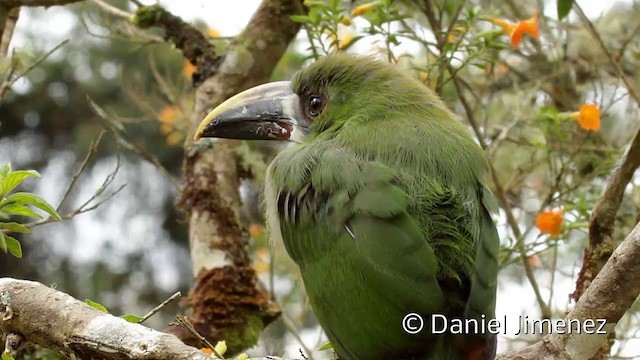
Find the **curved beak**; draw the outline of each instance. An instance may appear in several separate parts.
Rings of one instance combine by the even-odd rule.
[[[293,92],[289,81],[282,81],[265,84],[249,89],[230,98],[218,106],[205,117],[197,129],[194,140],[204,137],[212,137],[251,140],[285,140],[299,142],[303,140],[307,132],[298,95]]]

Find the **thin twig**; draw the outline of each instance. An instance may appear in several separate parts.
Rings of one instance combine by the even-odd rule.
[[[283,322],[288,331],[290,332],[299,343],[304,350],[308,355],[310,360],[313,360],[312,353],[312,352],[306,345],[303,341],[299,334],[299,332],[292,319],[288,316],[284,310],[282,312],[282,316]]]
[[[103,129],[99,135],[97,139],[91,143],[89,150],[86,155],[77,171],[74,174],[56,210],[58,213],[67,199],[75,185],[76,182],[79,177],[85,170],[91,158],[96,154],[98,146],[101,142],[105,132]]]
[[[87,98],[88,102],[105,128],[109,130],[124,147],[133,152],[156,167],[174,187],[176,189],[180,189],[180,184],[176,179],[161,163],[156,156],[150,153],[140,146],[127,138],[128,136],[123,125],[115,121],[107,115],[105,111],[95,103],[88,97]]]
[[[57,50],[64,45],[70,40],[66,39],[57,45],[39,58],[27,68],[19,75],[16,77],[12,77],[13,71],[10,74],[0,87],[0,101],[2,100],[8,91],[14,83],[24,76],[41,63],[51,55]]]
[[[60,216],[63,220],[71,219],[76,216],[96,209],[111,199],[126,187],[126,183],[120,186],[104,198],[90,206],[89,205],[108,188],[113,181],[120,168],[121,163],[120,160],[120,150],[118,146],[116,153],[116,166],[113,171],[109,173],[101,185],[90,198],[77,208],[71,212]],[[25,227],[29,228],[57,221],[58,220],[50,216],[48,218],[23,224]],[[66,192],[63,201],[67,196]],[[86,166],[84,163],[81,167]],[[76,180],[72,180],[73,183]],[[70,191],[68,187],[67,191]]]
[[[198,339],[208,348],[211,349],[215,356],[219,359],[224,360],[224,357],[216,350],[214,345],[207,339],[198,332],[193,325],[186,316],[178,315],[170,325],[180,326],[180,327],[184,328],[190,332]]]
[[[582,9],[577,2],[574,2],[573,8],[577,11],[579,15],[582,20],[587,26],[589,30],[601,49],[607,57],[610,62],[614,67],[615,72],[619,76],[626,86],[629,93],[640,107],[640,98],[637,93],[634,86],[631,82],[627,77],[621,67],[618,61],[616,61],[614,57],[604,42],[602,38],[593,24],[590,20],[585,14]]]
[[[184,109],[180,105],[180,103],[177,99],[179,98],[173,92],[171,87],[169,84],[160,73],[157,67],[154,55],[150,53],[149,58],[150,69],[154,78],[158,84],[160,92],[162,93],[171,104],[179,107],[181,112],[184,113]]]
[[[174,294],[159,305],[147,313],[138,323],[142,323],[157,313],[170,303],[175,300],[181,297],[181,292],[177,292]]]
[[[524,238],[507,197],[501,182],[493,166],[490,166],[490,173],[496,189],[496,196],[506,214],[507,221],[516,240],[516,245],[520,253],[521,261],[525,270],[525,274],[533,290],[538,304],[540,308],[542,317],[546,319],[551,317],[551,311],[548,305],[543,298],[533,270],[528,261],[526,249],[524,242]],[[475,119],[475,115],[462,90],[460,83],[456,77],[453,82],[461,102],[467,115],[467,118],[470,123],[479,142],[483,149],[487,148],[485,140]]]
[[[111,5],[101,0],[89,0],[90,2],[94,4],[107,14],[124,19],[128,20],[132,18],[133,14],[129,13]]]

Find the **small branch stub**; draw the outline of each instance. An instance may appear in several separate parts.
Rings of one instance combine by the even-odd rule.
[[[18,351],[25,342],[24,336],[15,333],[11,333],[6,336],[4,353],[12,357],[16,356]]]

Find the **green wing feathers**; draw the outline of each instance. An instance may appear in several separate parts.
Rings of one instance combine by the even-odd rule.
[[[495,304],[498,240],[496,230],[486,205],[492,201],[490,193],[477,183],[468,191],[453,188],[426,174],[414,173],[363,158],[345,148],[332,148],[322,142],[300,145],[280,154],[270,168],[268,178],[276,187],[276,200],[280,227],[287,251],[301,268],[308,294],[317,316],[338,351],[344,359],[374,357],[385,351],[391,354],[418,354],[438,348],[450,354],[455,343],[425,334],[410,336],[399,327],[402,317],[409,312],[421,313],[426,320],[433,313],[472,318],[492,317]],[[304,175],[294,180],[290,175],[294,168],[304,168]],[[348,313],[352,322],[368,326],[354,328],[343,318]]]

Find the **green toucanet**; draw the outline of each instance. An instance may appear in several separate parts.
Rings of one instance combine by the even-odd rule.
[[[430,89],[391,65],[365,57],[335,54],[323,58],[297,73],[292,80],[261,85],[234,96],[209,113],[198,128],[195,139],[206,137],[285,140],[293,143],[278,154],[268,168],[264,193],[267,219],[273,241],[283,241],[288,253],[300,267],[308,297],[316,315],[340,359],[493,359],[495,352],[495,335],[488,333],[469,334],[439,333],[444,325],[441,316],[435,321],[436,333],[432,331],[433,314],[445,315],[448,320],[487,322],[494,317],[498,264],[499,238],[489,210],[494,208],[495,201],[482,180],[488,167],[484,154],[465,128]],[[424,322],[422,330],[415,334],[406,333],[402,320],[410,313],[420,314]],[[414,331],[419,325],[418,319],[407,325]]]

